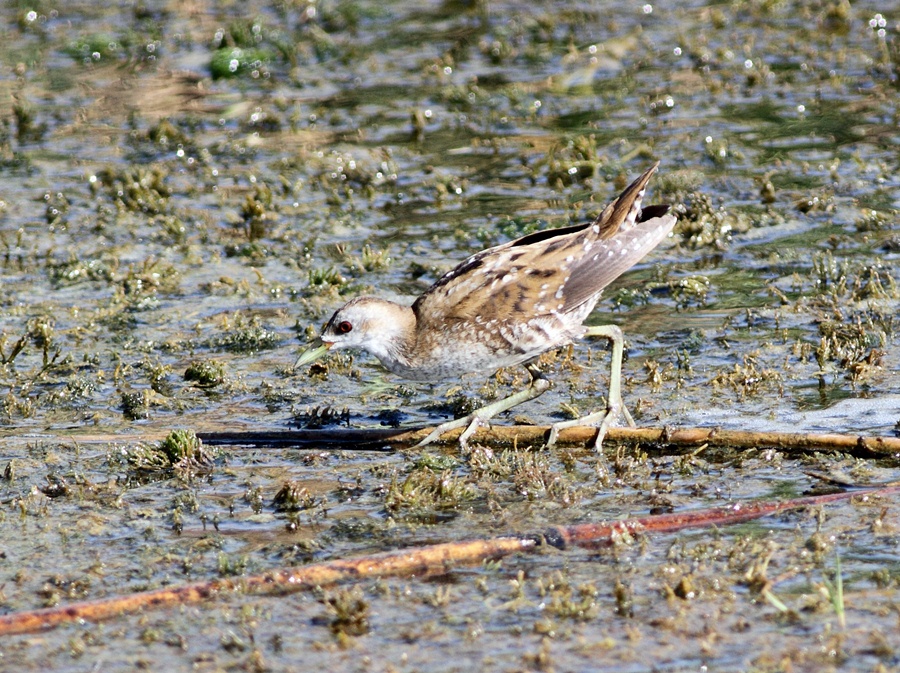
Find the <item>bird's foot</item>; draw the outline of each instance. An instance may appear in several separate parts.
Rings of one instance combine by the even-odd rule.
[[[602,447],[602,443],[610,426],[617,422],[623,416],[630,427],[636,427],[634,420],[620,397],[617,399],[613,398],[604,409],[573,420],[556,423],[551,426],[549,436],[546,443],[547,448],[551,448],[556,444],[560,430],[572,427],[597,424],[598,432],[593,442],[592,447],[595,452],[599,452]]]
[[[421,448],[434,442],[440,439],[443,434],[449,431],[461,428],[465,428],[458,438],[458,443],[462,449],[468,448],[468,439],[476,432],[478,428],[484,426],[488,420],[480,416],[476,412],[467,416],[452,420],[441,424],[434,428],[423,440],[416,444],[413,448]]]
[[[419,448],[438,440],[447,431],[465,427],[458,440],[462,449],[467,448],[467,441],[478,429],[486,424],[492,418],[508,410],[517,405],[535,398],[550,388],[550,382],[541,376],[538,371],[529,369],[533,377],[532,384],[526,389],[484,406],[465,417],[446,422],[438,426],[413,448]]]

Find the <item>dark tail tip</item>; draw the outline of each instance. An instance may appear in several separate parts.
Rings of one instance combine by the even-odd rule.
[[[639,222],[643,222],[654,218],[661,217],[667,213],[670,208],[670,206],[666,204],[656,204],[658,205],[653,205],[642,208],[641,212],[636,220]]]

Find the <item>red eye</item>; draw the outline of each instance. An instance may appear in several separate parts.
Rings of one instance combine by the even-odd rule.
[[[348,321],[341,321],[337,326],[337,332],[343,334],[351,332],[353,328],[352,324]]]

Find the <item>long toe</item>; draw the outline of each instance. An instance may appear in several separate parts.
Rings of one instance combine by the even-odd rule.
[[[593,446],[594,451],[599,452],[602,447],[602,443],[608,432],[609,428],[618,422],[620,418],[624,418],[630,428],[636,428],[633,418],[621,399],[617,399],[613,398],[607,408],[598,426],[598,433],[594,441]]]
[[[448,423],[441,424],[436,427],[422,440],[412,448],[422,448],[439,440],[445,432],[462,426],[453,421],[448,424],[452,427],[447,427]]]
[[[549,449],[554,447],[557,442],[560,429],[559,425],[560,424],[556,423],[551,425],[548,437],[545,446]]]
[[[487,422],[474,413],[471,420],[471,421],[466,428],[460,435],[458,439],[459,446],[464,451],[468,449],[468,441],[475,432],[481,427],[487,425]]]
[[[621,411],[627,423],[630,428],[637,428],[636,424],[632,416],[626,406],[621,402]]]
[[[471,436],[479,426],[481,420],[475,412],[467,416],[442,423],[433,429],[423,440],[416,444],[413,448],[421,448],[439,440],[443,434],[449,431],[461,428],[467,428],[460,437],[461,444]]]
[[[584,426],[597,424],[599,422],[604,422],[608,415],[608,410],[601,410],[576,419],[556,423],[551,426],[550,433],[546,445],[550,449],[556,444],[558,437],[560,431],[568,428]]]
[[[612,402],[604,409],[573,420],[555,423],[551,427],[546,446],[550,449],[556,444],[560,431],[567,428],[590,425],[597,425],[598,432],[592,444],[594,451],[599,451],[610,427],[617,423],[623,417],[630,427],[636,427],[634,420],[621,400],[613,398]]]
[[[537,375],[529,387],[506,397],[477,409],[466,417],[446,422],[436,427],[426,438],[416,445],[416,448],[424,446],[435,441],[444,433],[450,430],[466,427],[459,440],[464,447],[466,442],[477,429],[481,425],[500,414],[522,403],[537,398],[551,386],[549,381]]]
[[[609,414],[606,415],[599,425],[597,434],[592,444],[592,448],[595,453],[599,453],[602,448],[602,443],[608,431],[609,425],[608,421],[610,418]]]

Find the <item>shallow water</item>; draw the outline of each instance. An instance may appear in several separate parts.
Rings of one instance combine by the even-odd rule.
[[[589,323],[616,322],[627,334],[625,398],[640,424],[890,434],[900,421],[897,339],[900,182],[897,169],[900,18],[888,3],[697,2],[671,7],[614,3],[261,3],[11,6],[4,19],[0,193],[3,467],[0,578],[4,611],[12,611],[405,546],[645,514],[653,508],[688,510],[736,500],[800,495],[813,485],[806,470],[836,471],[862,483],[896,478],[896,461],[866,461],[842,455],[709,451],[690,456],[620,454],[610,445],[602,462],[581,450],[510,454],[487,469],[484,454],[437,447],[424,454],[229,448],[200,474],[147,476],[128,461],[144,439],[178,429],[283,430],[329,408],[354,426],[437,421],[451,413],[460,391],[489,400],[527,382],[522,371],[466,377],[458,385],[413,386],[390,378],[367,356],[331,356],[325,370],[292,372],[296,352],[342,302],[364,292],[410,301],[467,254],[536,229],[584,221],[658,158],[650,199],[674,204],[681,216],[675,235],[613,285]],[[7,670],[260,669],[411,670],[889,670],[898,665],[895,606],[899,574],[894,502],[840,504],[727,529],[653,537],[600,552],[576,551],[520,558],[431,578],[360,583],[369,625],[362,634],[338,633],[323,592],[280,597],[228,596],[206,604],[6,639],[0,647]],[[511,414],[542,423],[590,410],[607,391],[605,343],[580,343],[544,363],[555,389]],[[454,481],[455,496],[402,501],[395,485],[438,474]],[[290,515],[273,506],[274,494],[289,480],[306,489],[308,507]],[[826,595],[840,556],[847,608],[843,629]],[[209,386],[184,379],[191,363],[221,369]],[[758,592],[760,571],[787,612]],[[87,433],[118,436],[117,443],[78,442]]]

